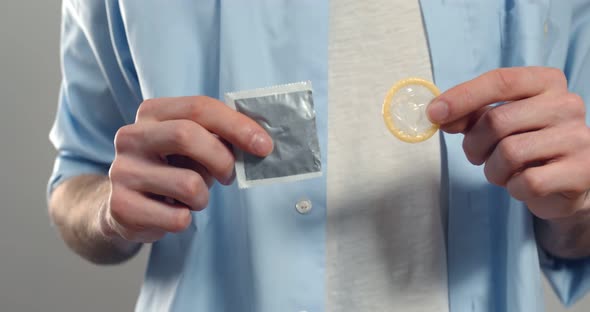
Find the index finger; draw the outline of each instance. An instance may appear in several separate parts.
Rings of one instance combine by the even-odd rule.
[[[454,123],[453,129],[457,128],[456,122],[460,124],[458,128],[467,127],[470,115],[491,104],[507,101],[514,101],[538,95],[547,91],[554,87],[568,87],[563,71],[554,68],[534,67],[514,67],[512,68],[503,68],[490,71],[474,79],[458,85],[448,90],[435,99],[427,109],[428,116],[433,123],[441,125],[444,130],[444,125]],[[464,130],[459,128],[458,133]]]
[[[273,147],[272,139],[266,131],[252,119],[232,109],[219,100],[204,96],[189,96],[187,97],[163,98],[148,100],[141,104],[137,114],[137,120],[150,120],[159,121],[183,119],[191,120],[197,123],[209,131],[219,136],[232,144],[245,151],[260,156],[266,156],[272,151]]]

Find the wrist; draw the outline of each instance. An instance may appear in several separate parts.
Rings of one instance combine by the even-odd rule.
[[[590,257],[590,211],[584,210],[569,217],[563,218],[546,220],[535,218],[535,231],[537,240],[544,250],[550,254],[559,258],[572,259],[576,259]]]

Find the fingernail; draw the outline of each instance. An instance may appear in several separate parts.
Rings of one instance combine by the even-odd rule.
[[[233,182],[236,176],[235,170],[232,170],[232,172],[230,176],[226,178],[223,184],[226,185],[231,185]]]
[[[262,135],[264,134],[257,133],[254,137],[252,145],[253,151],[258,155],[265,156],[271,153],[273,148],[273,146],[272,142],[268,137],[267,135]]]
[[[449,114],[449,110],[448,105],[445,101],[436,100],[430,104],[427,109],[427,113],[429,117],[430,120],[434,123],[440,124],[441,123],[445,121]]]

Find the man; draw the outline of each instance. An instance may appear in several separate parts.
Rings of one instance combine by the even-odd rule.
[[[497,2],[499,1],[356,1],[238,2],[64,1],[62,46],[63,80],[60,106],[51,137],[59,152],[49,189],[51,215],[67,244],[84,258],[97,263],[118,263],[133,256],[143,243],[152,243],[150,261],[136,310],[144,311],[541,311],[540,267],[544,270],[563,301],[569,305],[590,289],[590,133],[584,101],[589,102],[590,60],[588,56],[590,7],[582,1]],[[323,177],[238,190],[233,180],[234,157],[227,143],[262,158],[273,151],[273,140],[258,124],[219,101],[226,92],[311,80],[323,170]],[[431,77],[444,92],[428,108],[429,118],[445,131],[444,135],[413,146],[395,140],[380,122],[379,110],[383,95],[392,82],[410,76]]]

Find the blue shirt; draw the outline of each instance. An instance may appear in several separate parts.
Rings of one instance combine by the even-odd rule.
[[[62,39],[63,80],[58,113],[50,137],[59,152],[49,186],[49,191],[64,180],[77,175],[91,173],[106,174],[114,156],[113,138],[119,127],[133,122],[138,106],[146,98],[204,95],[222,99],[225,92],[309,80],[313,82],[319,135],[324,171],[327,166],[327,101],[329,5],[327,1],[180,1],[133,0],[64,1]],[[153,245],[145,279],[136,309],[142,311],[323,311],[326,204],[326,178],[321,178],[238,190],[235,185],[212,187],[209,208],[193,215],[193,224],[181,234],[169,234]],[[566,261],[549,257],[538,248],[533,231],[533,219],[524,204],[511,198],[505,189],[487,184],[481,167],[472,166],[466,159],[461,148],[462,136],[443,134],[442,139],[444,188],[448,209],[447,232],[448,275],[450,307],[452,312],[483,311],[542,311],[541,269],[545,272],[559,296],[566,304],[572,303],[590,289],[590,260]],[[590,7],[581,0],[559,1],[432,0],[421,2],[436,84],[443,90],[495,68],[509,66],[538,65],[562,68],[569,79],[569,88],[590,103],[590,41]],[[299,214],[293,206],[301,197],[310,199],[314,208],[306,215]]]

